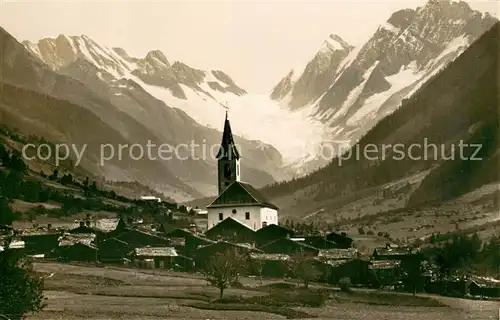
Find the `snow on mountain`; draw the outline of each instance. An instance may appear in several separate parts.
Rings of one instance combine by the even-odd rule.
[[[387,21],[378,26],[371,38],[363,45],[354,48],[345,43],[330,37],[325,41],[325,45],[306,66],[300,75],[296,72],[289,73],[272,89],[271,98],[286,105],[292,110],[306,109],[312,111],[314,119],[322,122],[330,128],[332,141],[348,141],[352,144],[384,117],[394,111],[404,100],[412,95],[433,76],[442,70],[462,53],[481,35],[491,28],[497,20],[490,15],[474,11],[464,1],[456,2],[430,0],[427,4],[414,10],[406,9],[395,12]],[[326,162],[316,158],[318,166]]]
[[[86,36],[67,36],[61,35],[56,38],[41,39],[38,43],[24,42],[25,47],[48,64],[55,70],[62,70],[78,60],[84,60],[98,70],[97,75],[100,79],[107,82],[114,91],[113,96],[118,100],[124,93],[120,91],[131,86],[124,80],[132,80],[154,97],[164,102],[169,106],[182,110],[201,125],[221,130],[226,104],[230,111],[230,117],[233,124],[234,133],[250,140],[259,140],[272,145],[282,154],[285,164],[303,158],[311,144],[319,144],[324,137],[324,126],[321,122],[310,119],[310,110],[305,109],[295,113],[265,96],[248,94],[233,81],[227,74],[219,70],[198,70],[178,61],[171,63],[163,52],[157,50],[151,51],[143,58],[130,57],[124,49],[103,46]],[[332,36],[327,45],[333,47],[347,45],[340,39]]]

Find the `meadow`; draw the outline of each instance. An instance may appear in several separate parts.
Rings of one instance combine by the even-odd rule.
[[[455,320],[468,319],[497,319],[500,301],[476,301],[426,295],[412,295],[378,291],[354,289],[350,292],[343,292],[336,288],[314,284],[308,289],[301,288],[295,281],[288,281],[281,279],[264,279],[241,277],[239,287],[225,290],[224,299],[218,299],[218,289],[208,286],[202,275],[170,272],[163,270],[141,270],[118,267],[97,267],[89,265],[74,265],[42,262],[34,265],[35,271],[45,278],[45,295],[47,299],[47,306],[42,312],[28,316],[29,320],[42,319],[170,319],[176,320],[185,319],[330,319],[359,320],[363,319],[386,320],[420,319],[424,320],[445,319]]]

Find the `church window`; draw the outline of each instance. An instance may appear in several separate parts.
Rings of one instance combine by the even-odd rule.
[[[246,220],[250,220],[250,212],[246,212],[245,214],[245,218]]]
[[[237,212],[236,208],[235,210],[234,208],[232,211],[233,214],[236,214]]]
[[[266,227],[267,226],[267,222],[263,221],[265,222],[262,222],[262,227]]]
[[[219,220],[223,220],[223,213],[219,213]]]

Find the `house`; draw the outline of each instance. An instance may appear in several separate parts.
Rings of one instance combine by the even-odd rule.
[[[140,200],[145,201],[150,201],[154,202],[161,203],[161,199],[157,197],[153,196],[142,196],[141,195]]]
[[[205,237],[212,240],[225,240],[234,243],[255,243],[255,234],[254,230],[247,225],[232,217],[228,217],[221,222],[217,224],[213,227],[205,232]]]
[[[344,248],[348,248],[352,247],[353,241],[353,239],[347,236],[348,235],[344,232],[339,233],[335,232],[332,232],[326,235],[326,239],[335,243],[339,245],[339,247]]]
[[[85,221],[81,221],[79,222],[79,226],[70,230],[69,231],[70,234],[95,234],[98,242],[106,238],[106,234],[107,233],[94,227],[92,227],[90,219]]]
[[[311,246],[305,244],[288,238],[282,238],[271,242],[261,247],[262,251],[269,254],[289,254],[287,255],[303,254],[307,256],[311,256],[313,257],[318,255],[320,250]]]
[[[108,238],[98,244],[99,254],[99,261],[104,263],[121,264],[123,263],[124,259],[127,255],[133,248],[126,242],[115,238]]]
[[[57,249],[56,255],[59,260],[68,262],[72,261],[87,262],[98,262],[98,249],[94,245],[87,243],[82,242],[78,242],[73,244],[65,243]]]
[[[359,252],[354,248],[351,248],[347,249],[321,249],[318,254],[318,258],[325,260],[350,260],[355,259],[359,257]]]
[[[196,250],[195,255],[195,263],[197,268],[204,268],[211,259],[218,254],[225,254],[228,250],[232,250],[237,253],[249,259],[250,259],[250,253],[262,253],[262,251],[247,245],[231,243],[226,241],[218,241],[218,242],[200,247]]]
[[[284,277],[289,273],[290,269],[290,265],[291,257],[285,254],[277,254],[255,253],[250,253],[250,258],[251,262],[249,268],[250,274],[258,275],[259,276],[276,277],[280,278]]]
[[[12,250],[24,250],[25,248],[25,242],[21,240],[12,240],[9,244],[8,248]],[[4,248],[5,244],[3,245],[4,246],[0,245],[0,251],[2,251],[6,248]]]
[[[289,238],[293,236],[294,232],[277,224],[271,224],[260,229],[255,232],[255,239],[258,246],[260,247],[270,242],[277,240],[281,238]]]
[[[77,243],[80,243],[88,245],[92,245],[95,243],[96,235],[92,233],[91,234],[79,233],[75,234],[65,233],[58,238],[58,247],[69,246],[73,245]]]
[[[390,285],[395,285],[400,279],[402,275],[401,265],[401,261],[397,260],[372,260],[368,266],[371,274],[371,278],[370,281],[373,287],[378,287]]]
[[[218,163],[218,195],[216,199],[207,206],[207,216],[209,230],[219,223],[230,217],[243,223],[253,230],[257,230],[271,224],[278,224],[278,207],[273,204],[251,185],[240,181],[241,174],[240,169],[240,155],[234,141],[229,120],[226,112],[226,116],[222,140],[219,151],[217,155]]]
[[[117,236],[116,235],[116,239],[123,241],[129,244],[134,247],[141,247],[150,246],[163,247],[170,246],[170,242],[169,239],[153,234],[144,230],[140,230],[136,228],[129,230],[124,232]]]
[[[150,262],[153,261],[152,268],[172,268],[175,264],[173,258],[178,255],[174,247],[140,247],[133,250],[129,256],[133,262],[137,267],[151,267]]]
[[[472,296],[489,297],[493,297],[497,298],[500,297],[500,280],[495,279],[491,278],[481,277],[474,277],[470,280],[469,287],[469,291]]]
[[[194,256],[195,250],[200,246],[211,244],[215,243],[215,241],[205,238],[204,235],[196,234],[186,229],[176,229],[171,232],[166,234],[166,238],[167,236],[178,252],[183,252],[184,256],[190,257]]]
[[[352,284],[356,285],[365,284],[369,282],[370,278],[369,267],[370,261],[363,259],[355,258],[357,259],[347,260],[343,259],[339,260],[328,260],[324,261],[325,265],[325,272],[328,283],[333,284],[338,284],[341,278],[349,278]]]
[[[115,230],[111,230],[107,233],[107,237],[111,238],[119,235],[133,228],[134,223],[133,218],[123,219],[125,218],[120,218],[117,223],[114,229]]]
[[[21,234],[21,238],[25,243],[25,250],[27,254],[31,255],[42,254],[46,254],[52,251],[58,247],[59,243],[59,239],[63,234],[59,232],[33,232],[31,233],[25,233]]]
[[[411,248],[403,247],[393,247],[388,244],[385,247],[375,248],[371,258],[374,260],[402,260],[407,259],[413,257],[414,253]]]

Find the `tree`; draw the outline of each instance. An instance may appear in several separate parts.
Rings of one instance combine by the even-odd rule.
[[[49,179],[52,181],[56,181],[58,178],[58,173],[59,173],[58,169],[54,169],[54,170],[51,176],[49,176]]]
[[[41,311],[45,307],[43,293],[43,279],[35,275],[33,271],[31,261],[15,250],[9,249],[10,239],[5,242],[5,250],[0,251],[0,310],[0,315],[6,316],[10,319],[15,320],[23,319],[27,313]]]
[[[16,215],[11,209],[9,206],[8,200],[5,198],[0,197],[0,225],[11,225],[14,220],[16,219]]]
[[[27,169],[27,166],[23,160],[22,157],[19,152],[13,152],[6,166],[11,169],[17,171],[21,173],[25,173]]]
[[[402,267],[404,271],[404,275],[405,281],[414,296],[418,290],[423,288],[417,288],[423,284],[423,277],[425,270],[424,256],[420,253],[416,253],[408,258],[402,262]]]
[[[228,288],[232,284],[237,281],[240,272],[244,271],[244,260],[240,254],[234,250],[230,249],[223,253],[218,253],[210,259],[205,268],[202,272],[203,272],[207,281],[212,285],[220,289],[220,298],[224,297],[223,296],[224,289]]]
[[[291,271],[294,276],[299,279],[303,282],[305,288],[308,288],[309,283],[317,279],[320,275],[319,271],[316,264],[314,262],[313,258],[307,256],[300,252],[295,255],[291,257]]]
[[[6,166],[9,161],[10,161],[10,157],[9,153],[6,149],[3,144],[0,144],[0,166]]]
[[[67,174],[66,174],[61,178],[60,182],[65,185],[70,185],[74,183],[74,181],[73,176],[69,173]]]

